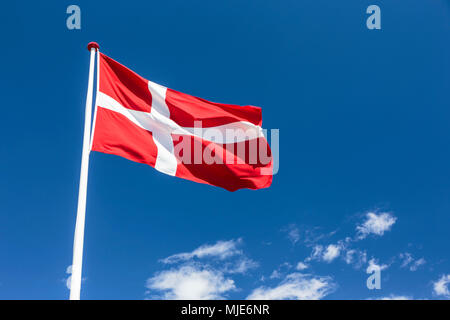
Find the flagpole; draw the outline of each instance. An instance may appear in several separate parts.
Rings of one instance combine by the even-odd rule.
[[[70,300],[79,300],[80,296],[82,273],[83,244],[84,240],[85,218],[87,192],[88,170],[89,164],[90,142],[91,124],[92,110],[93,84],[95,60],[95,55],[99,48],[98,44],[94,42],[90,42],[88,45],[88,49],[90,52],[90,61],[87,96],[86,98],[84,131],[82,155],[80,179],[78,200],[78,204],[75,231],[74,237],[73,254],[72,270],[70,290]]]

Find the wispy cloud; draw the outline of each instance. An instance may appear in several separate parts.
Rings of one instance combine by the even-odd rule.
[[[400,253],[400,259],[402,259],[401,266],[399,267],[404,268],[410,264],[413,260],[412,255],[410,253],[406,252],[407,253]]]
[[[324,248],[323,245],[315,245],[312,250],[311,255],[307,258],[304,260],[308,262],[314,260],[321,260],[323,253]]]
[[[287,233],[287,237],[292,244],[295,245],[300,239],[300,232],[298,228],[295,224],[291,224],[281,230]]]
[[[399,295],[395,295],[391,294],[391,295],[378,298],[375,300],[411,300],[414,299],[410,296]]]
[[[418,270],[418,268],[426,263],[426,260],[423,258],[417,259],[415,260],[411,254],[407,252],[403,253],[402,252],[399,256],[402,261],[400,267],[403,268],[409,268],[410,271],[414,271]]]
[[[433,283],[433,293],[438,296],[443,296],[446,298],[450,299],[450,292],[449,288],[450,280],[450,274],[446,274],[448,275],[442,275],[440,279],[434,282]]]
[[[290,269],[292,269],[292,265],[290,263],[286,262],[284,262],[275,270],[272,273],[269,278],[272,279],[278,279],[284,277],[282,276],[289,272]]]
[[[358,269],[367,262],[367,252],[359,249],[347,249],[343,258],[346,264],[352,265],[357,269]]]
[[[320,277],[299,273],[292,273],[287,276],[277,287],[260,287],[254,290],[247,298],[249,300],[280,300],[284,299],[297,300],[318,300],[333,292],[336,286],[333,282],[331,277]]]
[[[274,270],[270,276],[269,278],[272,279],[276,279],[281,278],[282,275],[281,275],[279,270]]]
[[[423,258],[421,258],[417,260],[409,267],[410,271],[416,271],[418,268],[426,263],[426,260]]]
[[[215,257],[220,259],[224,259],[236,255],[241,255],[242,251],[237,249],[237,246],[242,243],[242,239],[236,239],[238,240],[219,241],[213,245],[206,244],[199,247],[191,252],[180,253],[173,255],[161,260],[164,264],[170,264],[177,263],[181,261],[186,261],[195,258]]]
[[[367,255],[366,250],[360,249],[355,247],[358,242],[371,234],[381,236],[387,231],[391,229],[397,218],[390,213],[386,212],[379,213],[371,212],[367,212],[364,221],[356,226],[356,237],[347,236],[333,243],[323,244],[318,243],[336,234],[336,232],[317,234],[317,228],[305,231],[305,246],[312,246],[312,251],[310,256],[304,262],[315,261],[320,261],[330,263],[340,257],[345,263],[358,269],[367,262]],[[418,267],[423,261],[418,261],[418,263],[413,269]]]
[[[225,264],[224,269],[223,269],[225,273],[234,274],[244,274],[248,272],[246,271],[259,267],[259,263],[251,259],[244,256],[243,256],[236,261],[230,262]]]
[[[69,265],[66,269],[65,274],[66,272],[66,277],[63,279],[62,280],[65,284],[68,290],[69,288],[69,291],[71,287],[72,269],[72,265]],[[82,277],[81,281],[83,282],[88,278]]]
[[[310,261],[314,260],[323,261],[329,263],[338,258],[344,248],[342,244],[338,243],[339,244],[331,244],[327,246],[317,245],[314,246],[311,255],[304,261]]]
[[[335,259],[340,255],[341,247],[337,245],[331,244],[327,246],[323,255],[323,259],[324,261],[329,263]]]
[[[305,245],[308,247],[312,247],[316,245],[318,243],[327,239],[328,239],[337,233],[337,229],[330,232],[323,232],[320,227],[315,227],[313,228],[309,228],[301,232],[300,237]]]
[[[374,271],[372,270],[378,269],[381,271],[386,269],[390,266],[386,264],[380,264],[376,259],[372,258],[373,259],[369,260],[367,269],[366,270],[367,273],[370,273]]]
[[[67,279],[66,277],[65,280],[64,279],[67,288],[70,290],[71,286],[71,279],[72,275],[71,277],[72,271],[72,265],[71,265],[66,268]]]
[[[303,270],[307,269],[308,267],[308,265],[302,262],[298,262],[298,264],[296,266],[296,270],[302,271]]]
[[[394,223],[396,222],[397,218],[390,213],[386,212],[380,213],[379,214],[372,212],[368,212],[366,215],[366,219],[363,224],[357,226],[356,228],[358,235],[358,239],[365,239],[368,235],[372,234],[382,236],[385,232],[390,230]]]
[[[174,300],[188,299],[197,300],[224,299],[227,292],[236,289],[234,280],[225,277],[221,271],[205,269],[198,266],[191,265],[189,266],[181,266],[180,268],[163,271],[157,274],[153,277],[147,280],[146,287],[150,290],[156,290],[162,292],[162,296],[153,296],[153,298],[160,298]]]

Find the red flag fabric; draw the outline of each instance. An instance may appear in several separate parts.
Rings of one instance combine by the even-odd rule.
[[[272,181],[272,157],[270,149],[261,129],[262,119],[261,108],[252,106],[243,106],[215,103],[170,89],[145,79],[124,66],[99,52],[98,85],[91,150],[120,156],[133,161],[149,165],[166,174],[198,182],[221,187],[231,191],[244,188],[257,189],[269,187]]]

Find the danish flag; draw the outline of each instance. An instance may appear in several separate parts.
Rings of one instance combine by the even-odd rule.
[[[221,187],[231,191],[243,188],[256,189],[270,187],[272,180],[272,158],[269,146],[261,128],[262,120],[261,108],[252,106],[243,106],[215,103],[170,89],[145,79],[102,53],[98,53],[98,80],[91,150],[120,156],[133,161],[149,165],[163,173],[193,181]]]

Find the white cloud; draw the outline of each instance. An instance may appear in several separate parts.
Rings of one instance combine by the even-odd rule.
[[[398,256],[403,260],[400,267],[403,268],[409,267],[409,270],[412,271],[416,271],[418,268],[426,263],[426,259],[422,258],[415,260],[411,254],[407,252],[399,254],[401,255]]]
[[[220,241],[211,245],[206,244],[199,247],[191,252],[177,253],[159,261],[166,265],[171,264],[173,268],[155,273],[152,277],[147,280],[146,286],[148,290],[146,294],[152,298],[175,299],[220,299],[225,298],[226,293],[236,289],[234,281],[230,276],[234,274],[244,274],[249,270],[258,267],[258,263],[245,256],[242,250],[237,248],[242,242],[241,238],[236,240]]]
[[[315,245],[313,248],[311,255],[307,258],[304,260],[308,262],[312,260],[320,260],[322,256],[323,248],[323,246],[321,245]]]
[[[288,238],[294,246],[300,239],[300,232],[298,228],[295,224],[292,224],[281,230],[287,233],[287,236]]]
[[[407,252],[403,253],[400,253],[400,259],[402,259],[403,260],[400,267],[403,268],[405,267],[413,261],[413,258],[411,254]]]
[[[434,294],[439,296],[443,296],[447,298],[450,298],[450,292],[449,288],[450,280],[450,274],[446,274],[448,275],[443,275],[438,281],[434,282],[433,283],[433,290]]]
[[[298,264],[296,266],[296,270],[300,270],[298,271],[304,270],[308,268],[308,265],[302,262],[298,262]]]
[[[344,261],[348,264],[349,264],[353,263],[354,259],[354,256],[356,252],[356,250],[352,249],[348,250],[345,254]]]
[[[301,300],[317,300],[323,298],[334,290],[335,286],[330,277],[315,277],[310,275],[298,273],[291,273],[277,286],[272,288],[264,287],[260,287],[255,290],[246,298],[250,300],[283,300],[287,299],[294,300],[292,299]]]
[[[369,259],[369,264],[366,270],[367,273],[371,273],[374,271],[372,270],[379,269],[381,271],[387,269],[389,266],[385,264],[378,264],[378,263],[373,257],[370,261]]]
[[[317,260],[322,260],[328,263],[329,263],[335,259],[340,255],[341,251],[341,250],[345,248],[340,244],[334,245],[336,244],[331,244],[325,247],[321,245],[315,245],[311,254],[305,261],[310,262],[308,261]]]
[[[356,227],[358,234],[358,239],[362,239],[366,238],[369,234],[373,234],[381,236],[385,233],[383,232],[389,231],[394,223],[396,222],[397,218],[386,212],[378,214],[369,211],[366,215],[366,220],[363,224]]]
[[[230,265],[227,265],[224,272],[232,274],[245,274],[248,270],[253,269],[258,267],[259,265],[257,262],[250,259],[246,257],[243,257],[236,262]]]
[[[222,272],[215,270],[210,270],[191,265],[192,266],[183,266],[177,269],[173,269],[160,272],[153,277],[147,280],[147,287],[150,291],[147,293],[151,294],[153,290],[162,292],[161,298],[175,300],[187,299],[198,300],[221,299],[225,298],[225,293],[236,289],[233,279],[226,278]]]
[[[332,231],[327,233],[322,232],[320,227],[316,227],[315,228],[309,229],[304,230],[300,236],[307,247],[311,247],[315,245],[321,241],[323,241],[331,237],[335,234],[336,234],[337,230]]]
[[[69,288],[69,291],[71,286],[72,270],[72,265],[69,265],[66,269],[65,274],[66,272],[67,277],[61,280],[65,283],[65,284],[68,290]],[[81,281],[83,282],[88,278],[83,277],[82,277]]]
[[[323,260],[329,263],[339,256],[340,254],[341,249],[340,246],[336,245],[330,244],[326,249],[323,255]]]
[[[71,279],[72,269],[72,265],[71,265],[66,268],[66,274],[68,275],[66,279],[65,280],[66,286],[70,291],[71,285]]]
[[[397,295],[392,295],[391,293],[391,295],[383,297],[377,298],[377,300],[412,300],[413,298],[409,296]]]
[[[272,279],[276,279],[280,278],[285,274],[289,271],[288,270],[292,269],[292,265],[290,263],[286,262],[284,262],[275,270],[272,273],[269,278]]]
[[[366,251],[364,251],[357,249],[350,249],[345,252],[345,256],[343,257],[344,261],[348,264],[352,264],[354,267],[358,269],[367,262],[367,255]]]
[[[165,264],[175,264],[180,263],[191,264],[197,259],[209,259],[207,265],[211,264],[216,265],[216,269],[220,270],[225,273],[234,274],[238,273],[243,274],[252,269],[257,268],[260,264],[245,256],[242,250],[238,249],[238,246],[242,244],[242,239],[236,239],[238,240],[220,241],[212,245],[204,244],[191,252],[177,253],[159,261]]]
[[[281,274],[278,270],[274,270],[270,276],[270,277],[268,278],[273,279],[281,278]]]
[[[225,259],[232,256],[237,255],[241,255],[242,251],[237,249],[237,247],[242,241],[242,239],[236,239],[238,240],[220,241],[213,245],[203,245],[191,252],[180,253],[173,255],[161,260],[161,262],[168,264],[176,263],[182,261],[186,261],[195,258],[216,257],[220,259]]]
[[[421,258],[415,261],[414,262],[410,267],[410,271],[415,271],[421,266],[425,264],[426,262],[424,258]]]

